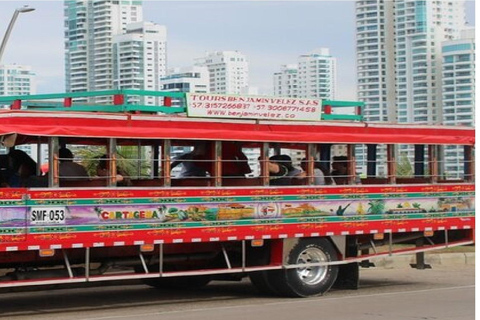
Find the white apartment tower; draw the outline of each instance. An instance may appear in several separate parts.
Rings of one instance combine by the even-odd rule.
[[[381,121],[428,124],[438,124],[442,122],[442,42],[456,38],[465,25],[464,0],[445,1],[441,0],[356,0],[356,43],[357,65],[357,89],[358,99],[365,102],[364,116],[366,121]],[[413,157],[413,148],[402,144],[399,148],[399,154],[406,154],[411,160]],[[377,158],[379,174],[385,173],[385,159]],[[365,163],[364,153],[357,149],[357,158],[360,163]]]
[[[328,48],[320,48],[309,53],[299,56],[296,64],[282,65],[279,72],[274,73],[274,94],[278,96],[307,98],[311,98],[333,100],[335,96],[336,84],[336,58],[331,56]]]
[[[207,67],[193,66],[192,67],[174,68],[168,71],[168,74],[160,79],[160,83],[161,87],[160,90],[165,91],[192,93],[210,93],[209,84],[210,79],[208,69]],[[172,104],[177,106],[185,103],[179,99],[174,99]]]
[[[282,65],[279,72],[274,73],[274,96],[293,97],[298,97],[298,65],[294,64],[290,64],[286,65]]]
[[[0,65],[0,96],[7,95],[26,95],[35,94],[36,90],[35,73],[32,71],[30,66],[11,64],[13,65]]]
[[[217,51],[213,52],[207,52],[206,56],[195,60],[197,66],[205,66],[208,68],[210,79],[210,92],[217,94],[241,94],[244,92],[248,91],[249,81],[249,67],[247,57],[238,51]]]
[[[166,74],[166,27],[149,22],[139,22],[128,24],[124,34],[113,36],[113,87],[116,89],[128,89],[149,90],[156,91],[161,90],[160,78]],[[158,104],[160,98],[148,97],[144,97],[145,101],[130,101],[131,104],[136,102],[147,105]]]
[[[104,0],[65,0],[65,56],[66,88],[67,92],[109,90],[113,89],[114,77],[113,44],[114,36],[126,33],[128,24],[142,21],[142,2],[127,0],[118,1]]]
[[[429,124],[440,123],[442,119],[442,95],[441,91],[442,65],[441,42],[458,37],[460,31],[465,25],[464,0],[446,1],[406,0],[356,0],[357,68],[357,84],[358,98],[366,103],[365,116],[366,121],[392,121]]]
[[[298,61],[298,96],[302,98],[316,98],[320,99],[333,100],[335,96],[336,72],[336,58],[331,56],[328,48],[321,48],[304,55],[299,56]]]
[[[474,127],[475,121],[475,36],[473,27],[462,31],[460,38],[456,40],[446,41],[442,43],[442,56],[443,62],[442,70],[443,115],[443,124],[447,125],[466,126]],[[455,178],[463,178],[464,159],[463,158],[463,148],[458,146],[446,146],[444,159],[445,163],[445,173],[448,177]]]

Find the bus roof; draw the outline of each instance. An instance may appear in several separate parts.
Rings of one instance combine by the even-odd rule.
[[[51,111],[7,110],[1,110],[0,115],[0,136],[15,134],[23,136],[48,136],[99,138],[154,139],[217,140],[298,143],[332,143],[339,144],[346,143],[369,144],[428,144],[473,145],[475,141],[474,128],[468,127],[433,126],[422,125],[336,121],[297,122],[264,120],[243,120],[188,118],[183,115],[163,115],[145,114]]]

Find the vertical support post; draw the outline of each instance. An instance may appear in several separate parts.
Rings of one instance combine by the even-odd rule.
[[[315,177],[314,173],[315,163],[315,158],[317,146],[314,144],[308,144],[307,157],[306,156],[307,162],[307,173],[306,171],[307,177],[307,184],[310,185],[314,185],[315,183]]]
[[[411,267],[414,268],[421,270],[426,269],[430,269],[432,268],[431,265],[425,263],[425,253],[423,252],[417,252],[416,255],[416,263],[414,264],[410,264]],[[424,239],[422,238],[420,238],[416,240],[416,247],[419,248],[423,246],[424,244]]]
[[[107,186],[115,186],[117,181],[117,171],[116,167],[117,163],[116,154],[116,139],[112,138],[108,138],[107,155],[107,162],[108,174],[109,176],[107,182]]]
[[[125,98],[124,94],[115,94],[113,97],[113,104],[116,105],[123,105],[125,102]]]
[[[464,177],[465,181],[469,182],[473,182],[474,180],[474,173],[475,165],[474,167],[473,148],[470,146],[464,146]]]
[[[437,149],[435,145],[429,145],[428,148],[429,167],[430,179],[431,183],[436,183],[438,178],[438,168]]]
[[[332,106],[330,105],[324,105],[323,108],[323,113],[326,114],[331,114],[332,112]]]
[[[269,186],[269,175],[270,175],[268,167],[268,163],[269,145],[267,142],[265,142],[261,151],[260,162],[261,170],[261,174],[264,186]]]
[[[167,139],[165,141],[164,139],[163,150],[163,168],[164,186],[166,187],[170,187],[171,185],[171,163],[170,154],[171,144],[171,140]]]
[[[90,277],[90,248],[88,247],[86,248],[85,257],[85,274],[86,282],[88,282]]]
[[[425,146],[423,145],[414,145],[414,176],[417,177],[424,177],[425,175],[425,154],[424,149],[425,151]]]
[[[367,177],[376,177],[376,168],[377,162],[376,164],[377,158],[377,145],[375,144],[367,144]]]
[[[50,174],[48,176],[48,183],[49,187],[59,187],[59,160],[58,156],[59,150],[59,146],[58,137],[50,137],[48,139],[49,157],[48,161]]]
[[[214,176],[215,186],[217,187],[221,186],[222,182],[222,162],[223,160],[221,154],[222,156],[222,145],[221,141],[215,141],[214,146],[214,155],[215,159],[214,168]]]
[[[21,108],[21,100],[14,100],[10,107],[11,110],[20,110]]]
[[[347,180],[347,184],[350,185],[355,184],[356,176],[356,171],[355,150],[355,145],[353,144],[348,144],[347,147],[347,176],[348,174]]]
[[[71,97],[68,97],[64,98],[63,106],[67,108],[71,107],[72,105],[72,99]]]
[[[245,271],[246,265],[246,241],[244,240],[242,240],[242,271]]]
[[[395,145],[391,144],[390,144],[388,145],[387,146],[387,164],[388,170],[387,175],[388,183],[391,184],[395,184],[396,182],[396,160],[395,149]]]
[[[160,243],[159,248],[159,276],[162,277],[163,275],[163,270],[164,256],[163,243]]]
[[[360,106],[356,106],[355,109],[356,113],[355,111],[356,115],[357,115],[361,116],[362,114],[362,107]]]

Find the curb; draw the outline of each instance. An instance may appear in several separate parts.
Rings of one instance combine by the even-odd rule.
[[[434,266],[454,266],[471,265],[475,265],[475,252],[469,252],[465,253],[439,253],[433,254],[425,253],[425,263]],[[415,254],[409,254],[407,255],[400,255],[376,259],[377,260],[372,260],[376,267],[388,269],[401,268],[410,268],[410,264],[416,264],[416,258]]]

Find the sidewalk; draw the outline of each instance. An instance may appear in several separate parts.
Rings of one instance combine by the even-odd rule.
[[[425,253],[425,264],[431,265],[432,267],[437,266],[448,266],[475,265],[475,252],[460,252],[458,253]],[[403,255],[399,255],[371,260],[378,268],[392,269],[397,268],[410,268],[410,264],[416,263],[415,254],[407,254]]]

